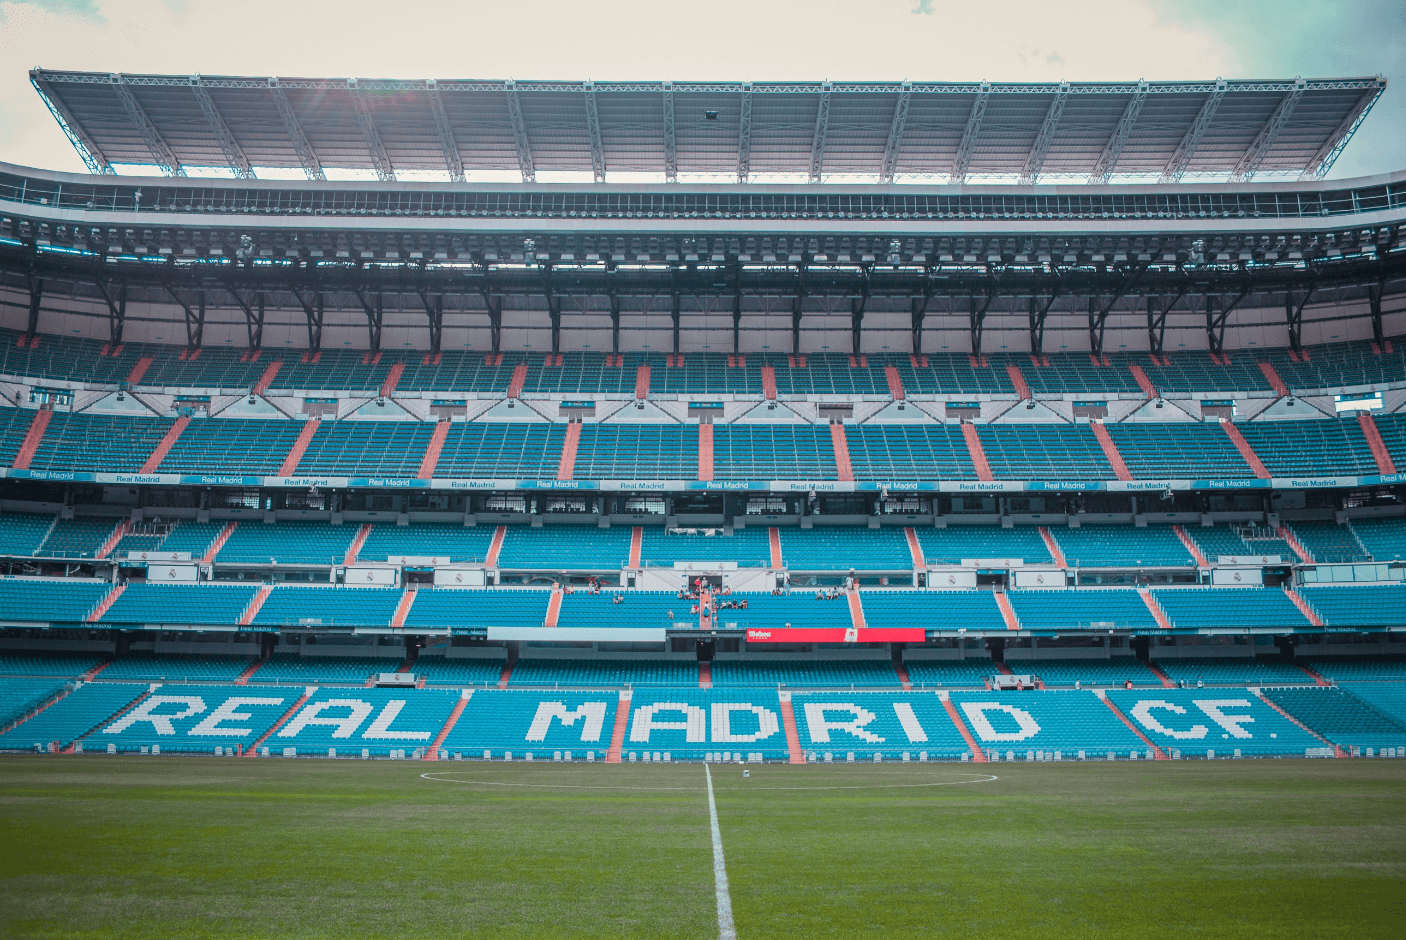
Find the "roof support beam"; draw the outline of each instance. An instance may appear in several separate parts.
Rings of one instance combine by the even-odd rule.
[[[605,176],[606,172],[602,141],[593,82],[588,80],[583,87],[585,99],[588,133],[590,141],[592,166],[594,182],[599,183],[605,182]]]
[[[803,314],[804,292],[799,290],[792,300],[792,351],[794,355],[800,355],[800,333]]]
[[[1042,303],[1033,293],[1030,299],[1029,328],[1031,351],[1032,355],[1038,357],[1043,355],[1043,341],[1047,316],[1053,305],[1061,295],[1063,287],[1063,280],[1057,282],[1055,288],[1048,297]]]
[[[1362,95],[1350,113],[1343,119],[1302,172],[1299,179],[1304,180],[1324,177],[1361,124],[1384,89],[1386,83],[1384,77],[1378,76],[1377,84]]]
[[[970,296],[971,311],[970,316],[970,330],[972,354],[979,359],[982,355],[982,346],[984,331],[984,321],[988,311],[997,294],[994,283],[987,291],[979,310],[977,306],[977,298],[975,294]]]
[[[479,288],[480,295],[485,305],[490,327],[491,352],[495,354],[499,353],[501,348],[502,309],[503,297],[494,297],[488,287],[486,281],[480,281]]]
[[[862,352],[862,328],[868,299],[870,294],[869,283],[870,271],[866,268],[864,272],[863,284],[859,296],[851,298],[851,324],[852,356],[859,356]]]
[[[620,324],[620,306],[619,295],[613,288],[609,293],[611,325],[612,333],[612,345],[611,350],[613,354],[619,354]]]
[[[672,87],[672,82],[667,81],[663,82],[663,120],[665,182],[670,183],[677,183],[677,169],[674,102]]]
[[[976,143],[984,117],[991,88],[989,83],[983,82],[979,87],[974,101],[959,145],[950,176],[950,182],[959,184],[964,182],[974,153]]]
[[[370,355],[374,355],[380,351],[382,335],[383,313],[383,294],[378,291],[375,296],[373,305],[361,287],[356,287],[352,290],[360,302],[368,320],[368,346]]]
[[[110,283],[98,277],[94,282],[97,289],[107,305],[109,312],[109,343],[114,346],[122,344],[125,325],[127,295],[126,282],[121,283],[115,297],[110,289]]]
[[[1149,343],[1149,351],[1154,355],[1164,355],[1164,345],[1166,321],[1169,313],[1186,294],[1191,286],[1191,281],[1187,280],[1172,300],[1159,310],[1157,308],[1157,298],[1152,295],[1147,295],[1147,308]]]
[[[244,313],[246,318],[246,327],[248,335],[248,349],[252,351],[260,349],[262,345],[262,335],[264,323],[264,298],[262,293],[257,293],[257,314],[249,302],[245,301],[236,288],[226,284],[225,289]]]
[[[366,100],[357,87],[357,79],[347,79],[347,88],[351,96],[357,121],[361,131],[373,166],[379,179],[386,182],[395,181],[395,173]]]
[[[452,181],[461,183],[465,180],[463,164],[444,105],[442,97],[434,80],[427,80],[426,89],[448,172]]]
[[[182,309],[184,314],[187,337],[187,350],[199,349],[203,342],[203,330],[205,318],[205,302],[203,290],[197,292],[198,312],[192,308],[191,304],[178,295],[170,283],[163,283],[163,287]]]
[[[27,283],[29,294],[29,300],[27,324],[25,339],[31,342],[38,332],[38,322],[42,301],[44,282],[31,268],[27,272]]]
[[[926,310],[931,298],[931,292],[927,290],[911,298],[910,328],[911,332],[911,346],[915,355],[922,355],[923,334]]]
[[[1212,354],[1221,355],[1224,349],[1224,335],[1229,315],[1249,293],[1249,287],[1248,282],[1238,295],[1219,311],[1215,311],[1214,304],[1215,298],[1209,292],[1206,297],[1206,313],[1208,344]]]
[[[739,183],[747,183],[750,172],[751,127],[752,97],[752,82],[744,82],[740,96],[739,115],[739,132],[737,178]]]
[[[308,348],[310,352],[318,352],[321,348],[324,318],[324,300],[322,292],[316,292],[311,302],[301,291],[292,288],[292,294],[299,302],[307,318]]]
[[[1304,309],[1316,290],[1316,284],[1311,284],[1301,300],[1295,303],[1293,291],[1286,291],[1285,300],[1286,319],[1289,337],[1289,347],[1296,352],[1302,350],[1302,320]]]
[[[808,182],[815,183],[821,182],[825,143],[828,127],[832,82],[826,81],[821,86],[814,129]]]
[[[535,168],[528,136],[515,83],[512,79],[505,81],[505,93],[512,125],[520,172],[524,183],[535,183]]]
[[[1106,303],[1100,306],[1095,296],[1089,297],[1089,325],[1092,354],[1101,357],[1104,353],[1104,342],[1106,321],[1112,309],[1138,281],[1148,266],[1144,265],[1124,274]]]
[[[1069,82],[1062,82],[1055,93],[1027,159],[1019,180],[1023,184],[1032,184],[1037,181],[1057,130],[1069,93]]]
[[[251,179],[256,177],[246,155],[216,107],[207,90],[202,84],[200,75],[196,75],[191,77],[191,89],[212,134],[218,141],[225,159],[237,178]]]
[[[155,163],[168,176],[186,176],[185,169],[160,134],[154,124],[136,99],[122,74],[112,73],[109,78],[114,90],[129,118],[139,131]]]
[[[269,91],[282,120],[284,129],[305,173],[310,180],[322,180],[326,179],[319,157],[309,142],[295,113],[277,77],[270,77],[268,81]]]
[[[1376,285],[1368,285],[1368,293],[1374,341],[1380,345],[1384,342],[1384,327],[1382,313],[1382,298],[1384,291],[1385,279],[1381,279]]]
[[[1300,77],[1296,79],[1294,88],[1285,94],[1268,120],[1262,127],[1248,149],[1242,156],[1231,176],[1232,181],[1248,181],[1253,177],[1269,153],[1280,134],[1291,119],[1296,108],[1306,89],[1306,81]]]
[[[83,128],[77,122],[62,100],[54,93],[49,82],[38,77],[37,70],[30,70],[31,83],[87,167],[91,174],[115,175],[115,171],[102,151]]]
[[[1149,86],[1147,80],[1140,80],[1137,89],[1127,104],[1113,133],[1107,142],[1088,180],[1092,184],[1106,184],[1116,169],[1116,165],[1127,142],[1136,125],[1147,96]]]
[[[676,355],[680,353],[681,327],[681,294],[677,291],[673,291],[671,300],[672,346],[673,353]]]
[[[426,289],[422,288],[417,291],[427,314],[430,340],[430,350],[432,354],[440,352],[442,347],[443,310],[443,295],[437,295],[432,303],[428,296]]]
[[[892,183],[895,174],[898,157],[906,124],[912,86],[911,81],[904,81],[895,105],[884,155],[878,179],[881,184]]]
[[[555,354],[560,352],[560,339],[562,299],[553,292],[550,276],[550,267],[544,266],[542,270],[542,279],[543,293],[548,307],[551,335],[551,352]]]
[[[1223,78],[1217,78],[1215,90],[1211,92],[1204,102],[1192,124],[1163,168],[1159,181],[1163,183],[1180,182],[1193,158],[1206,131],[1210,126],[1229,86]]]

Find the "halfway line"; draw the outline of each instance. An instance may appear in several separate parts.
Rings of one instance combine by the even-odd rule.
[[[709,765],[705,764],[705,770],[710,817],[719,930],[719,940],[736,940],[737,935],[733,919],[724,855]]]

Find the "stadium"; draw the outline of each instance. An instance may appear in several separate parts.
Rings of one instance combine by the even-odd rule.
[[[91,172],[0,165],[0,747],[14,833],[35,846],[34,870],[16,860],[6,917],[20,935],[55,935],[78,923],[111,935],[337,935],[342,931],[428,935],[852,936],[862,931],[1138,935],[1172,924],[1217,935],[1399,935],[1401,788],[1406,720],[1406,174],[1325,178],[1387,85],[1381,78],[1082,83],[406,81],[35,71],[28,78]],[[213,886],[222,877],[247,878],[279,903],[232,902]],[[112,911],[85,911],[78,886],[93,877]],[[1137,914],[1107,898],[1137,882],[1148,906]],[[981,872],[1008,852],[1026,856],[1025,874]],[[374,181],[327,180],[329,168],[372,171]],[[662,183],[611,182],[615,171],[656,174]],[[520,182],[474,182],[476,170],[520,174]],[[256,179],[261,167],[288,168],[306,179]],[[589,173],[593,182],[538,181],[558,171]],[[122,874],[140,858],[159,885]]]

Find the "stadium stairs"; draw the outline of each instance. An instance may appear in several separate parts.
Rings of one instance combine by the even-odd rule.
[[[612,732],[611,741],[607,754],[606,763],[621,763],[621,757],[626,731],[629,723],[632,694],[631,689],[622,689],[619,693],[614,726]]]
[[[964,740],[970,750],[973,762],[978,763],[984,763],[988,762],[986,754],[979,744],[970,729],[960,715],[955,705],[946,692],[939,692],[939,696],[948,715],[953,724]]]
[[[253,757],[258,755],[258,749],[285,724],[303,707],[316,691],[316,687],[306,687],[302,694],[288,710],[254,742],[243,753],[243,757]]]
[[[150,687],[114,713],[97,722],[81,734],[74,737],[70,744],[61,750],[61,754],[72,754],[76,752],[78,746],[83,740],[105,725],[115,721],[138,706],[142,702],[153,693]]]
[[[441,747],[457,723],[473,694],[473,690],[465,689],[448,717],[431,743],[424,749],[421,759],[425,761],[438,761]]]
[[[792,764],[806,764],[806,755],[801,745],[790,691],[783,690],[778,692],[782,722],[787,744],[788,754],[788,762]]]
[[[1264,703],[1273,709],[1286,719],[1327,746],[1334,748],[1334,756],[1339,759],[1350,757],[1349,753],[1312,729],[1267,696],[1258,689],[1254,689],[1254,694]]]
[[[1168,755],[1139,729],[1118,707],[1114,702],[1105,695],[1099,694],[1099,698],[1119,720],[1143,742],[1149,750],[1153,752],[1155,760],[1169,760]]]

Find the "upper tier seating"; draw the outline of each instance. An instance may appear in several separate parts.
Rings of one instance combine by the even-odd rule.
[[[615,591],[593,595],[579,590],[562,598],[558,626],[566,628],[576,627],[645,628],[673,628],[676,623],[688,623],[691,628],[698,623],[699,614],[689,612],[698,602],[679,598],[676,594],[664,591],[623,591],[623,601],[618,604],[614,603]]]
[[[727,357],[722,354],[689,354],[683,357],[683,365],[668,366],[666,356],[656,355],[647,358],[651,371],[650,387],[653,394],[710,393],[760,396],[764,393],[761,376],[762,358],[758,356],[742,357],[745,364],[729,366]],[[647,360],[637,355],[627,355],[624,368],[616,367],[614,371],[621,374],[623,391],[633,391],[638,362]]]
[[[1351,527],[1330,522],[1294,522],[1289,527],[1298,540],[1318,563],[1344,563],[1369,561],[1368,556],[1363,552]]]
[[[327,682],[362,685],[371,677],[381,673],[394,673],[403,665],[403,657],[345,657],[276,653],[261,665],[249,679],[249,683]]]
[[[0,729],[8,726],[64,689],[65,684],[62,680],[48,676],[11,676],[0,679]]]
[[[1279,538],[1244,538],[1231,526],[1217,526],[1205,527],[1195,526],[1183,528],[1189,537],[1196,543],[1205,557],[1214,565],[1221,556],[1279,555],[1285,564],[1297,561],[1297,556],[1287,542]],[[1247,534],[1266,531],[1261,528],[1256,530],[1244,529]]]
[[[225,522],[208,522],[202,523],[189,520],[181,520],[161,543],[162,552],[189,552],[193,560],[200,561],[216,538],[223,531]]]
[[[495,657],[449,658],[438,656],[422,656],[416,660],[412,671],[417,675],[425,678],[428,685],[449,685],[464,686],[474,684],[496,684],[506,663],[506,650],[497,650],[501,654]]]
[[[795,479],[835,480],[838,475],[829,426],[798,425],[714,425],[714,480],[756,480]]]
[[[46,748],[55,741],[61,749],[66,747],[147,691],[147,685],[119,683],[88,683],[0,736],[0,750],[33,750],[37,744]]]
[[[101,656],[82,653],[46,653],[42,654],[9,653],[0,655],[0,675],[17,676],[80,677],[103,661]],[[0,606],[9,599],[0,594]],[[0,587],[7,582],[0,581]]]
[[[126,379],[141,356],[147,354],[141,344],[129,344],[119,347],[121,352],[114,356],[104,354],[105,343],[52,334],[40,335],[38,347],[18,346],[17,339],[25,334],[11,330],[0,330],[0,373],[49,379],[78,381],[113,385]],[[179,352],[179,346],[159,345],[151,348],[176,356]]]
[[[104,681],[115,679],[191,682],[208,681],[228,682],[236,679],[256,661],[248,656],[210,655],[189,655],[132,653],[116,660],[103,670],[101,677]]]
[[[1349,417],[1336,420],[1263,421],[1238,424],[1242,434],[1271,475],[1278,477],[1301,475],[1320,475],[1325,473],[1375,475],[1379,472],[1369,446],[1356,419]]]
[[[1120,357],[1114,361],[1124,365],[1135,362],[1143,368],[1155,388],[1160,392],[1231,392],[1272,391],[1269,382],[1257,364],[1254,354],[1248,351],[1232,353],[1229,365],[1215,363],[1206,352],[1179,351],[1167,356],[1171,363],[1167,366],[1152,361],[1150,356],[1143,354]]]
[[[162,534],[144,534],[130,533],[121,537],[107,557],[118,559],[124,559],[131,553],[151,552],[158,550],[166,536]]]
[[[397,389],[409,391],[434,391],[505,392],[511,381],[514,370],[521,360],[520,356],[505,355],[501,365],[488,365],[489,356],[480,351],[464,350],[446,350],[441,353],[439,365],[426,364],[422,357],[410,355],[403,361],[404,367]]]
[[[11,466],[16,455],[21,447],[36,414],[33,410],[5,406],[0,406],[0,466]]]
[[[217,561],[221,564],[298,564],[331,565],[342,563],[359,528],[353,524],[336,526],[323,522],[291,521],[264,523],[255,519],[240,522],[218,554]]]
[[[403,592],[397,588],[344,587],[310,587],[282,585],[272,591],[253,620],[255,626],[336,626],[389,627]]]
[[[913,659],[905,658],[905,665],[909,674],[910,682],[915,688],[934,686],[957,687],[982,687],[985,679],[998,671],[989,658],[983,653],[979,655],[974,650],[972,658],[961,660]]]
[[[1134,656],[1121,656],[1109,659],[1096,658],[1044,659],[1013,658],[1009,648],[1006,652],[1006,664],[1014,674],[1038,676],[1048,688],[1075,686],[1077,681],[1084,689],[1099,686],[1122,686],[1129,679],[1136,686],[1161,687],[1161,680]]]
[[[634,690],[630,704],[631,713],[622,750],[626,762],[634,754],[671,754],[672,760],[703,760],[706,755],[727,751],[764,754],[766,759],[780,760],[787,756],[786,737],[780,726],[780,703],[775,691],[759,689],[741,691],[735,688],[713,689],[659,689],[655,687],[642,687]],[[719,720],[725,713],[727,724],[723,727]],[[730,709],[716,707],[731,704]]]
[[[540,589],[483,589],[427,588],[421,587],[406,619],[406,630],[484,629],[491,626],[538,627],[543,626],[551,592]]]
[[[1296,660],[1311,668],[1321,675],[1335,681],[1381,681],[1406,682],[1406,659],[1399,656],[1383,656],[1323,657],[1301,654],[1296,656]],[[1373,647],[1368,645],[1363,650],[1372,651]],[[1300,646],[1300,651],[1309,648]]]
[[[816,526],[810,529],[786,527],[780,530],[783,563],[792,571],[821,570],[911,570],[913,566],[911,553],[903,530],[893,526],[874,529],[858,526]]]
[[[219,584],[129,583],[103,616],[104,622],[148,624],[238,624],[243,613],[255,596],[258,587],[252,584]],[[198,678],[219,678],[212,674]]]
[[[1194,567],[1196,562],[1169,525],[1151,525],[1144,527],[1125,525],[1091,525],[1076,528],[1058,527],[1050,530],[1070,567]]]
[[[381,387],[395,360],[388,354],[382,355],[380,363],[362,362],[366,355],[364,351],[345,349],[323,349],[313,362],[311,356],[306,363],[290,352],[286,354],[270,388],[271,393],[318,390],[372,391]]]
[[[927,629],[1002,630],[1006,627],[992,591],[972,590],[867,590],[860,593],[867,626],[877,628],[921,627]],[[990,661],[984,665],[989,674]]]
[[[900,683],[891,662],[884,660],[807,660],[785,661],[714,659],[712,666],[712,679],[714,687],[755,687],[784,686],[834,688],[856,687],[863,688],[897,687]]]
[[[987,366],[972,366],[970,355],[963,353],[938,353],[926,355],[927,365],[913,366],[909,356],[888,357],[887,362],[895,367],[906,392],[931,394],[936,393],[950,393],[954,391],[1011,395],[1015,393],[1015,388],[1002,362],[995,358],[989,359]],[[878,357],[870,357],[871,368],[875,367]]]
[[[1398,472],[1406,467],[1406,414],[1399,413],[1375,415],[1373,420]],[[1402,344],[1405,349],[1406,344]]]
[[[35,470],[66,470],[124,472],[135,472],[140,468],[173,423],[172,419],[147,417],[96,415],[55,411],[29,467]]]
[[[434,430],[433,425],[421,422],[323,421],[313,435],[295,470],[299,475],[355,475],[386,476],[396,478],[415,478]]]
[[[56,519],[55,515],[6,512],[0,514],[0,555],[28,557],[33,555],[46,538],[51,527],[55,525]]]
[[[762,527],[735,529],[730,536],[721,529],[699,530],[670,530],[655,526],[642,527],[641,564],[667,567],[676,562],[703,562],[734,561],[741,567],[767,567],[770,562],[769,529]]]
[[[1050,367],[1034,367],[1029,357],[1012,356],[1008,361],[1003,357],[1002,365],[1011,360],[1020,367],[1031,391],[1038,396],[1090,392],[1114,395],[1120,392],[1137,393],[1141,387],[1123,362],[1115,362],[1112,367],[1095,364],[1088,353],[1048,353]]]
[[[801,748],[814,759],[822,761],[828,752],[837,760],[846,760],[851,753],[860,761],[871,761],[877,753],[887,760],[901,760],[906,752],[912,762],[925,752],[931,760],[953,760],[970,751],[939,698],[931,694],[910,694],[834,692],[794,694],[792,701]]]
[[[1171,679],[1191,686],[1202,680],[1208,685],[1225,684],[1310,684],[1314,681],[1297,666],[1277,658],[1260,658],[1249,656],[1235,657],[1165,658],[1156,658],[1156,665]]]
[[[735,601],[747,600],[748,609],[723,609],[717,611],[715,620],[718,626],[725,629],[748,629],[779,630],[788,626],[795,629],[849,629],[853,625],[847,601],[844,597],[836,599],[817,599],[802,589],[787,595],[773,595],[765,593],[733,593],[728,599]],[[692,604],[680,600],[680,604]]]
[[[1406,682],[1354,682],[1343,684],[1343,688],[1378,712],[1386,716],[1399,725],[1406,727]]]
[[[872,362],[868,368],[850,368],[848,354],[814,353],[805,355],[806,366],[801,367],[797,358],[795,367],[791,366],[792,357],[772,355],[765,357],[765,362],[774,368],[778,395],[839,394],[862,394],[866,395],[885,394],[888,388],[883,370]]]
[[[1299,629],[1308,627],[1309,623],[1298,608],[1283,591],[1277,588],[1186,587],[1153,591],[1154,596],[1174,627],[1182,628],[1239,627],[1282,627]]]
[[[1359,626],[1406,626],[1406,586],[1398,582],[1366,585],[1335,585],[1320,586],[1306,585],[1298,591],[1326,625],[1338,627]]]
[[[1406,368],[1406,350],[1401,343],[1396,343],[1393,352],[1374,352],[1370,342],[1341,342],[1309,347],[1306,357],[1295,363],[1284,349],[1261,350],[1257,355],[1271,362],[1287,385],[1293,390],[1333,388],[1352,385],[1383,384],[1402,381]]]
[[[1007,528],[989,525],[949,525],[944,528],[916,527],[915,531],[926,563],[930,565],[958,565],[964,559],[1021,559],[1027,564],[1053,564],[1053,559],[1037,526],[1024,525]]]
[[[1157,624],[1138,591],[1126,588],[1085,588],[1081,589],[1054,589],[1016,590],[1008,592],[1008,597],[1022,629],[1040,630],[1105,629],[1155,629]]]
[[[42,557],[79,558],[94,558],[117,527],[119,520],[112,517],[84,517],[69,519],[59,519],[43,544],[35,554]]]
[[[1158,746],[1198,755],[1212,749],[1220,756],[1232,755],[1237,749],[1244,756],[1303,755],[1306,748],[1320,748],[1322,743],[1251,693],[1226,697],[1192,690],[1158,690],[1154,692],[1114,689],[1107,693],[1109,699]]]
[[[1265,689],[1265,696],[1311,729],[1339,746],[1399,747],[1406,744],[1406,727],[1380,712],[1352,694],[1342,689],[1312,687],[1297,689]]]
[[[304,426],[300,422],[268,419],[194,419],[185,429],[157,468],[159,473],[205,474],[276,475]]]
[[[579,479],[639,479],[694,480],[698,475],[698,430],[696,426],[667,425],[585,424],[581,429],[573,476]]]
[[[875,425],[861,424],[845,426],[846,441],[855,478],[861,480],[975,480],[976,474],[961,428],[950,425]]]
[[[1109,424],[1105,426],[1133,479],[1147,479],[1251,478],[1254,474],[1229,437],[1218,424],[1186,422],[1173,424]]]
[[[491,526],[467,527],[461,524],[447,523],[418,523],[408,526],[380,523],[373,526],[357,557],[359,562],[385,561],[390,555],[405,555],[427,557],[448,557],[451,563],[484,562],[496,529]]]
[[[565,425],[550,425],[503,423],[454,422],[450,426],[434,473],[435,477],[481,478],[485,479],[520,478],[555,479],[566,432]]]
[[[1085,750],[1089,758],[1104,758],[1110,751],[1123,760],[1135,752],[1140,760],[1147,756],[1146,744],[1090,691],[1050,691],[1041,693],[952,692],[951,699],[977,741],[989,755],[994,752],[1003,760],[1025,760],[1032,750],[1060,750],[1062,759],[1075,759],[1079,750]]]
[[[565,569],[618,570],[625,567],[630,555],[631,529],[627,527],[614,527],[602,530],[592,526],[561,525],[537,528],[516,525],[508,527],[499,558],[500,567],[510,569]]]
[[[112,589],[111,583],[93,580],[2,577],[0,583],[0,618],[16,621],[58,622],[82,622]]]
[[[213,753],[215,748],[251,747],[297,700],[301,693],[294,689],[252,690],[246,687],[163,684],[122,716],[101,723],[82,742],[85,752],[102,752],[112,745],[118,753],[139,752],[142,748],[159,747],[161,753]]]
[[[286,753],[289,747],[295,748],[297,754],[326,755],[334,748],[343,755],[387,756],[391,750],[406,752],[407,756],[430,745],[457,704],[459,694],[452,690],[320,689],[293,717],[266,741],[271,753]]]
[[[696,660],[613,660],[591,659],[554,659],[523,657],[515,664],[508,687],[529,686],[559,686],[585,688],[615,688],[646,685],[680,687],[696,687],[698,683],[698,668]]]
[[[514,760],[523,760],[529,753],[538,760],[551,760],[555,752],[571,752],[576,760],[584,760],[586,751],[591,751],[596,760],[603,760],[610,745],[619,698],[617,692],[538,692],[490,689],[474,691],[460,717],[441,746],[452,755],[479,758],[488,750],[499,760],[508,752]]]
[[[1354,534],[1375,561],[1392,561],[1406,559],[1406,519],[1397,518],[1393,519],[1352,519],[1350,525]]]
[[[1086,426],[997,424],[978,426],[977,431],[994,478],[1011,480],[1070,479],[1088,480],[1117,478],[1092,430]]]

